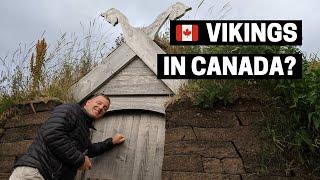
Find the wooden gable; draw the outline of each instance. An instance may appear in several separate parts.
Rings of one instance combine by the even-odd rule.
[[[161,80],[157,79],[155,73],[150,70],[146,65],[139,57],[135,56],[133,60],[120,71],[116,74],[107,82],[100,88],[98,92],[104,93],[110,96],[119,95],[168,95],[173,93]]]

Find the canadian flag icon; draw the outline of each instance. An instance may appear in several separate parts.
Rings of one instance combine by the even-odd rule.
[[[185,25],[176,25],[176,41],[198,41],[198,25],[187,25],[183,24]]]

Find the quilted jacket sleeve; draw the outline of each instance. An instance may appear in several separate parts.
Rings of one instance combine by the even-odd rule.
[[[65,104],[66,105],[61,105],[55,108],[51,116],[41,128],[40,132],[43,137],[46,144],[55,156],[59,158],[62,162],[71,166],[78,168],[84,163],[84,156],[75,146],[71,139],[68,135],[68,132],[72,131],[75,127],[75,119],[72,119],[74,111],[73,106]]]
[[[111,150],[113,147],[114,146],[112,142],[112,138],[109,138],[104,141],[96,143],[90,144],[88,148],[88,155],[90,158],[100,155],[105,152]]]

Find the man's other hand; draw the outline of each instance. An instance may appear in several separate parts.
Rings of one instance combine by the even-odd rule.
[[[78,169],[83,170],[90,170],[92,168],[92,164],[90,158],[87,156],[85,156],[85,161],[81,167]]]
[[[114,135],[112,139],[112,142],[114,145],[119,144],[125,141],[125,139],[124,135],[118,133]]]

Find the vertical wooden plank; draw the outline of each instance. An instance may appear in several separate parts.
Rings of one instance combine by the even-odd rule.
[[[153,177],[154,180],[160,180],[161,178],[162,170],[162,166],[164,154],[165,133],[165,119],[163,116],[159,116],[156,118],[155,116],[155,118],[158,123],[158,130],[156,148],[156,152],[154,162],[154,169],[155,169]]]
[[[130,115],[123,115],[123,124],[121,130],[118,132],[121,133],[125,136],[125,142],[121,145],[124,149],[124,151],[120,153],[119,152],[119,156],[124,156],[123,159],[123,161],[126,161],[127,157],[127,153],[128,153],[129,146],[131,139],[130,135],[131,133],[133,122],[133,115],[129,114]]]
[[[119,151],[119,152],[118,156],[122,157],[122,162],[120,167],[117,171],[115,177],[123,177],[128,175],[126,174],[130,175],[128,171],[128,166],[127,161],[129,150],[130,144],[132,139],[135,137],[131,138],[131,132],[133,124],[133,120],[134,118],[133,114],[127,115],[126,113],[124,120],[125,120],[124,122],[126,126],[124,127],[123,131],[122,131],[126,138],[126,140],[122,146],[124,147],[123,151]]]
[[[104,137],[109,138],[107,137],[112,137],[113,135],[113,130],[114,126],[116,126],[116,124],[115,124],[117,119],[118,114],[117,116],[117,114],[109,116],[107,115],[108,116],[104,119],[103,124],[104,122]]]
[[[94,168],[98,171],[93,174],[96,175],[102,178],[110,178],[112,177],[112,173],[113,165],[109,163],[105,163],[110,159],[110,156],[112,156],[114,150],[110,150],[112,151],[105,153],[107,154],[102,157],[98,157],[95,159],[94,166],[99,166]],[[115,130],[115,128],[117,128],[119,121],[119,115],[115,114],[110,117],[107,117],[104,123],[105,123],[104,137],[106,138],[110,137],[114,134]],[[104,169],[104,171],[101,171],[101,169]]]
[[[118,147],[117,146],[117,151],[116,160],[119,164],[118,168],[114,170],[114,176],[115,178],[119,177],[123,177],[127,170],[126,167],[127,166],[126,163],[127,155],[130,142],[130,135],[132,127],[133,121],[133,114],[122,114],[122,119],[120,127],[118,133],[122,133],[126,137],[126,141]]]
[[[132,179],[132,176],[134,168],[134,163],[137,151],[138,134],[140,130],[141,115],[139,114],[135,114],[133,115],[132,116],[133,122],[132,127],[130,131],[130,140],[127,154],[126,165],[126,171],[122,179]]]
[[[105,123],[102,121],[105,119],[102,119],[98,120],[94,122],[94,124],[95,128],[97,129],[92,131],[91,141],[93,142],[97,142],[101,141],[102,137],[103,139],[105,128],[104,130]]]
[[[121,163],[117,157],[118,152],[119,150],[119,146],[118,148],[111,150],[109,154],[107,156],[108,158],[106,159],[104,164],[108,164],[108,166],[101,167],[106,170],[100,172],[103,174],[99,177],[106,177],[104,176],[103,175],[104,172],[105,174],[107,169],[108,173],[107,173],[108,175],[109,173],[113,180],[115,177],[115,172],[119,167]],[[117,114],[116,118],[112,119],[114,120],[112,131],[112,135],[111,136],[119,132],[123,118],[123,115],[121,114]]]
[[[144,179],[153,179],[153,175],[155,170],[154,167],[154,162],[156,154],[157,139],[158,131],[158,120],[154,118],[157,118],[157,116],[152,114],[149,114],[145,117],[149,118],[147,119],[149,126],[149,137],[146,138],[150,138],[148,140],[148,147],[147,151],[145,155],[146,162],[146,166],[144,170],[146,171]]]
[[[145,159],[144,157],[146,152],[149,147],[148,146],[148,141],[147,143],[148,138],[145,137],[149,136],[148,131],[148,121],[146,121],[145,114],[142,114],[141,116],[141,120],[140,122],[138,135],[137,140],[137,144],[135,156],[134,163],[132,178],[133,179],[142,179],[144,176],[144,172],[143,170],[145,166]]]

